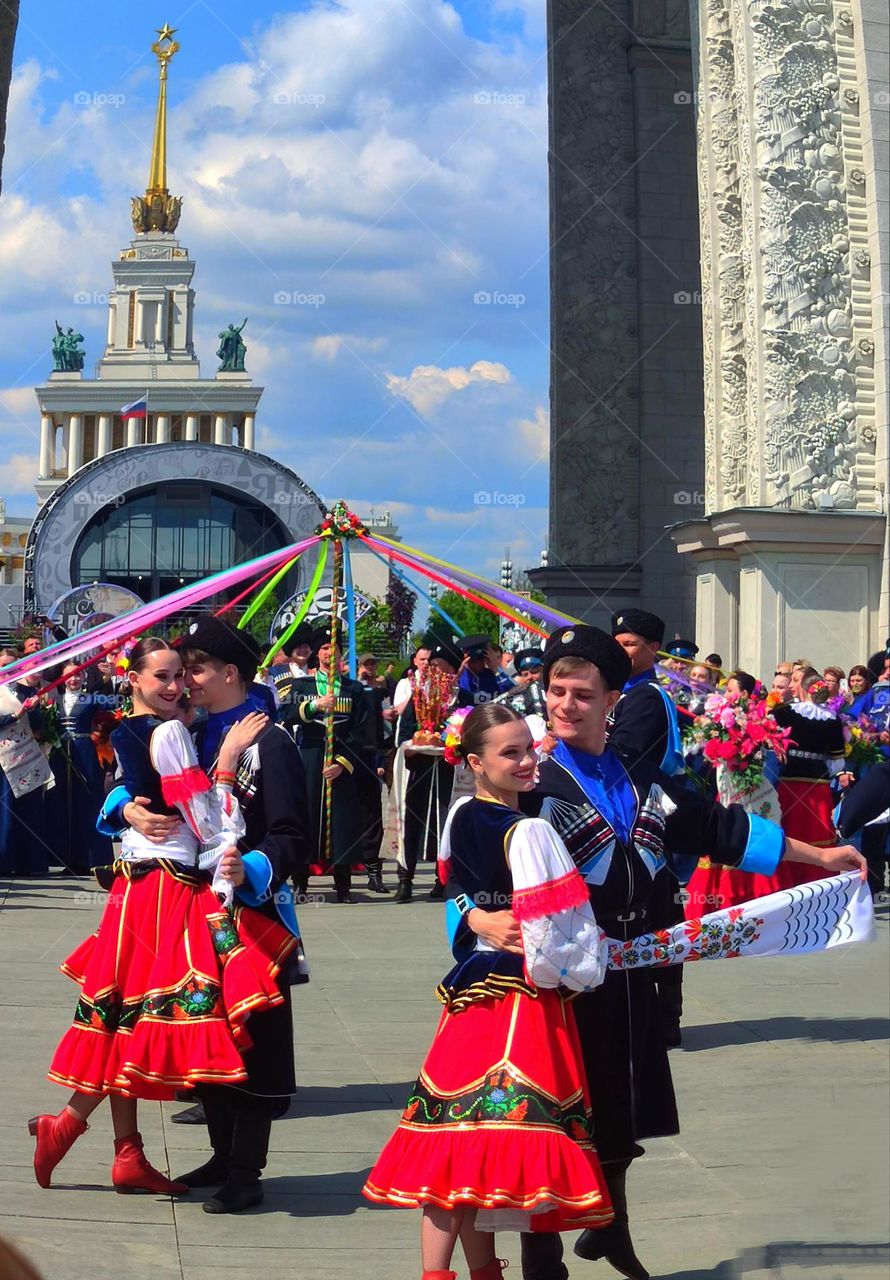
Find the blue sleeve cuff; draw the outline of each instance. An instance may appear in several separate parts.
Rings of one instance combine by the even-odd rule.
[[[248,906],[257,907],[270,898],[270,889],[272,878],[272,865],[267,856],[257,849],[241,854],[246,878],[244,883],[235,890],[237,898]]]
[[[122,810],[125,805],[131,802],[133,798],[124,786],[118,785],[113,788],[106,797],[97,817],[96,828],[99,833],[106,836],[114,837],[120,835],[126,828],[127,824],[123,821]]]
[[[477,904],[467,895],[462,893],[457,898],[446,900],[446,931],[449,944],[453,950],[456,946],[467,946],[467,935],[472,933],[463,917]]]
[[[749,833],[745,851],[737,869],[769,876],[774,874],[785,851],[785,834],[778,825],[756,815],[748,814]]]

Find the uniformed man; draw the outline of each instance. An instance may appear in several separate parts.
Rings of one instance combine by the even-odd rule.
[[[497,695],[507,692],[513,688],[513,683],[502,669],[498,652],[494,647],[490,636],[481,634],[462,637],[457,643],[459,650],[465,655],[463,667],[459,677],[459,688],[470,695],[473,705],[493,700]]]

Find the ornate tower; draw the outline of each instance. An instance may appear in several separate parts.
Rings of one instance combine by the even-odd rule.
[[[254,387],[243,367],[243,344],[239,360],[228,359],[212,379],[202,378],[193,339],[195,294],[191,284],[196,265],[175,235],[182,208],[182,198],[171,194],[167,184],[167,84],[170,63],[180,47],[173,29],[165,22],[151,48],[158,62],[158,93],[147,185],[143,195],[131,198],[131,214],[135,236],[112,264],[113,286],[107,298],[108,309],[106,347],[91,379],[76,367],[56,369],[36,391],[42,417],[37,495],[41,502],[81,467],[117,449],[179,441],[254,448],[255,416],[262,389]],[[146,396],[146,418],[122,418],[121,406]],[[75,303],[94,304],[96,295],[76,295]]]

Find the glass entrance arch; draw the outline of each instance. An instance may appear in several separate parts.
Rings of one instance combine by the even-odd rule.
[[[72,585],[103,581],[127,587],[147,602],[189,583],[284,546],[292,540],[287,528],[273,510],[249,495],[203,481],[180,480],[136,490],[105,504],[87,524],[76,543],[71,563]]]

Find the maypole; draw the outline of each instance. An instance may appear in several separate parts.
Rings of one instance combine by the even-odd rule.
[[[317,530],[320,536],[331,538],[333,542],[333,571],[327,676],[327,692],[334,696],[336,692],[336,681],[338,676],[339,612],[343,580],[344,539],[358,537],[366,533],[361,521],[349,510],[343,500],[338,500]],[[331,863],[333,850],[332,831],[332,813],[333,781],[327,773],[334,760],[334,738],[336,695],[325,717],[324,771],[325,775],[325,813],[324,862]]]

